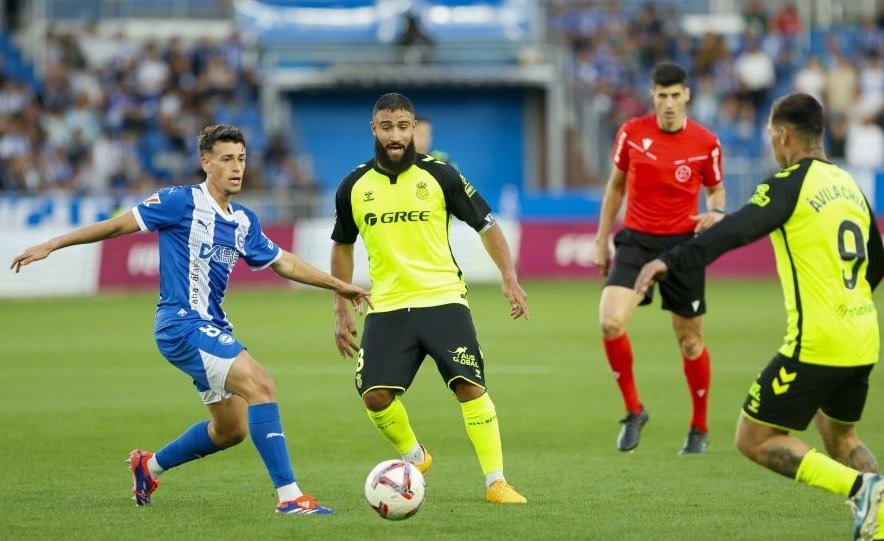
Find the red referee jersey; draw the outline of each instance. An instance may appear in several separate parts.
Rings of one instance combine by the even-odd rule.
[[[646,233],[659,235],[678,234],[693,231],[696,223],[689,218],[698,212],[700,185],[713,186],[722,182],[722,154],[720,144],[715,134],[692,120],[686,119],[684,128],[674,133],[665,132],[658,126],[656,114],[631,119],[622,125],[616,137],[613,152],[613,164],[626,173],[626,193],[627,201],[624,226]]]

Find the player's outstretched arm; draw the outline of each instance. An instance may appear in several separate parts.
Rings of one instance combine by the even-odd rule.
[[[358,334],[355,317],[347,305],[344,299],[335,294],[334,304],[335,326],[334,334],[336,347],[342,357],[352,357],[358,354],[359,346],[356,340]],[[335,242],[332,249],[331,260],[331,272],[333,276],[347,283],[352,282],[352,278],[354,266],[354,245]]]
[[[664,276],[668,273],[668,266],[660,259],[654,259],[643,266],[635,282],[634,289],[639,296],[643,297],[646,293],[654,284],[656,280]]]
[[[370,293],[362,288],[345,282],[325,272],[318,269],[291,252],[282,250],[283,256],[270,266],[279,275],[290,280],[309,285],[335,291],[338,295],[350,301],[359,313],[363,312],[366,304],[371,307]]]
[[[126,234],[132,233],[141,230],[131,210],[120,216],[77,229],[71,232],[56,237],[27,249],[13,260],[10,268],[17,273],[26,265],[46,258],[54,251],[68,246],[91,243]]]
[[[482,240],[486,250],[500,271],[502,279],[502,290],[510,305],[510,316],[514,319],[524,316],[526,320],[531,319],[527,303],[527,295],[519,283],[515,268],[507,242],[499,224],[495,224],[482,234]]]

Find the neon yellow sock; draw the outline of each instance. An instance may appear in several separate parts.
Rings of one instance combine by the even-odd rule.
[[[404,455],[417,445],[417,439],[410,425],[406,409],[397,396],[386,409],[376,412],[367,409],[368,417],[386,439],[390,442],[400,455]]]
[[[848,498],[851,488],[860,472],[842,464],[812,448],[806,454],[799,465],[796,477],[796,481],[843,496]]]
[[[473,445],[479,460],[483,473],[487,475],[492,472],[502,472],[503,464],[502,449],[498,423],[494,405],[487,393],[478,398],[461,404],[467,434]]]

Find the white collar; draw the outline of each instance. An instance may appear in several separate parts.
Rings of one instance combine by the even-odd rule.
[[[222,209],[218,203],[211,194],[208,189],[207,180],[202,183],[198,185],[210,202],[215,211],[223,218],[228,221],[233,221],[234,219],[232,212]],[[232,211],[232,205],[231,208]]]

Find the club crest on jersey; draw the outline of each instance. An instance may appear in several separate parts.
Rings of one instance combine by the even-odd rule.
[[[159,194],[158,192],[153,194],[143,201],[143,205],[149,208],[151,204],[161,204],[161,200],[160,199]]]
[[[680,165],[675,172],[675,178],[678,182],[683,183],[687,182],[691,178],[692,174],[692,170],[689,166],[685,165]]]
[[[429,196],[429,192],[427,188],[427,184],[424,182],[419,182],[417,185],[416,197],[421,200],[426,200]]]

